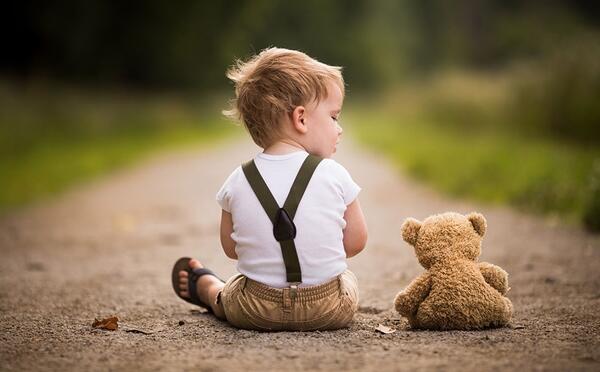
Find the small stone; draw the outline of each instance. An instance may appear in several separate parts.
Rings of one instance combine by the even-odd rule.
[[[185,324],[185,321],[184,320],[180,320],[178,323],[180,327],[181,326]]]

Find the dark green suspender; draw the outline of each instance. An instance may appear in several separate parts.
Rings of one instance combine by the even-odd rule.
[[[280,243],[287,276],[287,281],[291,283],[301,283],[302,279],[301,270],[294,242],[296,234],[296,229],[293,220],[300,202],[310,180],[315,170],[322,158],[312,155],[308,155],[301,167],[293,183],[289,193],[285,201],[283,208],[280,208],[261,175],[260,174],[253,160],[243,164],[242,169],[250,185],[268,216],[274,227],[273,232],[276,239]]]

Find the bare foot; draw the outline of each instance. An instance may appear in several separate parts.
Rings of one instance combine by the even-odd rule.
[[[199,278],[196,286],[199,299],[206,304],[210,304],[213,311],[218,317],[222,317],[222,308],[216,304],[216,297],[218,293],[223,287],[224,283],[216,277],[212,275],[204,275]],[[188,292],[188,273],[183,270],[179,272],[179,287],[181,290],[180,295],[189,299],[190,296]],[[188,264],[192,269],[205,267],[196,259],[191,259]]]

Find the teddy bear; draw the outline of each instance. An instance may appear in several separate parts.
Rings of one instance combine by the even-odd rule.
[[[407,318],[412,328],[436,330],[470,330],[506,326],[510,320],[513,312],[512,303],[505,295],[509,289],[508,284],[508,273],[499,267],[485,262],[476,262],[481,252],[481,243],[487,227],[486,220],[482,214],[474,212],[467,215],[451,212],[429,216],[422,222],[412,218],[407,218],[401,228],[403,239],[414,247],[418,261],[427,270],[411,282],[409,286],[397,295],[394,302],[396,310]]]

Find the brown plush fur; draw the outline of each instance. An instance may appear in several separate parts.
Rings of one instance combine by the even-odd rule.
[[[395,297],[395,308],[400,314],[408,318],[411,327],[416,328],[445,330],[456,329],[463,330],[505,326],[512,316],[513,308],[511,301],[503,295],[508,291],[508,274],[499,267],[485,262],[477,263],[477,259],[481,252],[481,242],[487,227],[485,218],[480,213],[472,213],[466,216],[456,213],[450,212],[429,217],[422,222],[409,217],[402,226],[403,239],[414,246],[417,258],[426,271],[418,277],[405,289]]]

